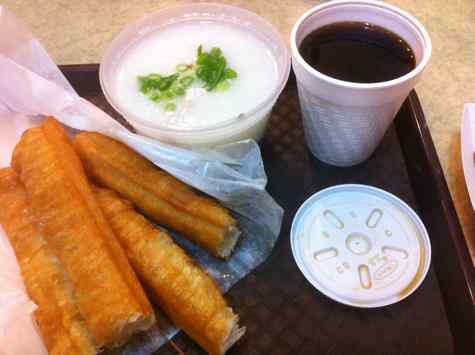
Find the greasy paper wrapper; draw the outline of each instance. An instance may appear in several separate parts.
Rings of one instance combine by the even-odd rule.
[[[193,151],[172,146],[132,133],[94,105],[78,96],[41,45],[23,24],[4,8],[0,7],[0,139],[1,143],[0,166],[9,166],[12,151],[24,130],[40,123],[44,116],[51,115],[70,128],[73,135],[76,130],[96,131],[122,141],[160,167],[186,183],[218,199],[228,208],[233,211],[238,220],[242,234],[232,257],[226,261],[218,260],[175,233],[171,233],[175,238],[197,262],[201,264],[218,283],[224,292],[268,257],[279,235],[283,213],[282,209],[265,190],[267,179],[258,145],[251,140],[224,145],[211,150]],[[0,341],[1,345],[0,354],[46,354],[45,350],[37,333],[31,315],[36,306],[27,297],[14,254],[4,233],[0,227]],[[140,334],[119,351],[123,354],[149,354],[155,351],[178,331],[167,320],[159,317],[160,329],[154,327],[146,333]]]

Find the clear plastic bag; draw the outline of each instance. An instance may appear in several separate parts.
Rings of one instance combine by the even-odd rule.
[[[283,214],[283,210],[265,190],[267,179],[258,145],[252,139],[225,145],[209,150],[193,151],[172,146],[132,133],[94,105],[77,95],[41,45],[32,35],[11,13],[0,7],[0,137],[2,141],[0,164],[9,162],[12,149],[25,129],[39,123],[44,116],[52,115],[69,127],[78,130],[96,131],[120,140],[162,168],[186,183],[216,198],[235,213],[243,233],[232,257],[227,261],[218,260],[179,236],[174,234],[177,241],[216,279],[224,292],[268,257],[279,235]],[[123,353],[132,354],[148,354],[154,351],[176,332],[171,326],[166,329],[162,326],[160,330],[153,329],[146,335],[142,335],[126,346]],[[0,301],[5,296],[0,286]],[[0,318],[5,315],[0,303]],[[3,282],[2,274],[0,270],[0,282]],[[2,254],[0,258],[9,257]]]

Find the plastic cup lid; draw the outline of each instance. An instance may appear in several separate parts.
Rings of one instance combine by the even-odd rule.
[[[409,296],[421,283],[428,272],[431,256],[431,247],[426,229],[419,217],[408,205],[394,195],[380,189],[363,185],[337,185],[323,190],[311,196],[298,210],[292,224],[291,233],[291,243],[293,255],[300,270],[313,286],[332,299],[351,306],[371,308],[384,306],[395,303]]]

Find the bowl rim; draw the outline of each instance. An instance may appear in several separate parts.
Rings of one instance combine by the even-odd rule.
[[[102,57],[99,69],[99,80],[101,88],[108,103],[131,124],[135,122],[147,128],[161,131],[165,134],[170,134],[185,135],[198,133],[203,134],[212,134],[232,126],[248,124],[250,126],[256,123],[258,117],[257,113],[265,108],[276,100],[285,86],[290,73],[291,63],[291,56],[290,49],[280,32],[270,23],[265,19],[253,12],[240,7],[212,2],[201,2],[190,4],[179,4],[167,7],[144,16],[124,27],[114,38],[107,48]],[[183,10],[183,14],[191,12],[200,12],[205,16],[210,7],[231,11],[235,11],[235,16],[244,15],[266,27],[270,33],[274,35],[279,46],[282,50],[282,55],[285,59],[284,65],[279,72],[277,83],[274,89],[255,107],[249,111],[240,113],[228,119],[209,126],[190,128],[177,128],[162,124],[159,122],[155,123],[145,120],[131,112],[118,103],[109,89],[108,81],[105,79],[107,70],[109,69],[106,65],[113,62],[112,58],[117,57],[116,51],[122,37],[135,30],[148,21],[165,12]],[[136,43],[142,39],[130,41],[127,46],[122,49],[125,52],[131,45]],[[184,22],[189,21],[196,21],[196,17],[181,20]],[[230,22],[223,19],[215,18],[213,21]],[[164,26],[172,25],[177,22],[165,23]],[[242,120],[237,118],[243,116]]]

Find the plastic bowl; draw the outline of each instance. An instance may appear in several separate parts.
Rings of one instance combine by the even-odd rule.
[[[107,100],[136,130],[140,134],[158,139],[164,142],[182,146],[203,146],[208,147],[250,138],[257,141],[262,137],[265,131],[270,113],[288,78],[290,69],[290,51],[278,31],[270,24],[259,16],[249,11],[233,6],[209,3],[198,3],[171,7],[149,15],[127,26],[112,42],[106,51],[100,66],[100,81],[101,87]],[[132,113],[125,108],[117,98],[113,89],[114,80],[123,57],[131,47],[151,34],[173,24],[186,21],[205,21],[220,22],[237,26],[262,40],[274,56],[278,70],[278,81],[275,87],[262,102],[251,110],[230,119],[205,128],[187,129],[172,128],[160,123],[151,123]]]

